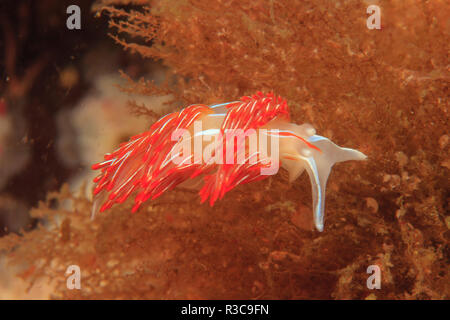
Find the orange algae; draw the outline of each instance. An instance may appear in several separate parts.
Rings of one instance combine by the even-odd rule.
[[[142,79],[131,83],[127,90],[147,94],[172,93],[181,104],[226,101],[258,91],[273,91],[287,99],[290,106],[292,120],[298,123],[309,122],[327,137],[347,146],[356,147],[368,155],[370,161],[335,168],[328,184],[327,199],[327,230],[319,234],[298,216],[308,215],[310,192],[306,179],[289,187],[286,174],[239,187],[213,206],[199,205],[196,194],[183,191],[174,191],[142,207],[137,214],[129,215],[133,203],[125,202],[90,222],[91,202],[85,197],[87,190],[74,197],[66,188],[52,194],[32,212],[32,216],[47,219],[47,224],[20,236],[9,235],[0,239],[0,247],[8,256],[9,264],[22,267],[21,276],[31,285],[41,277],[53,282],[52,298],[213,299],[241,298],[280,299],[366,299],[448,299],[450,294],[449,251],[449,190],[448,97],[448,28],[444,12],[450,8],[443,2],[410,1],[396,4],[380,1],[382,12],[382,30],[366,29],[365,1],[254,1],[247,3],[240,1],[212,2],[205,0],[177,1],[128,1],[104,1],[108,4],[136,4],[133,10],[108,7],[102,12],[110,15],[116,41],[130,51],[151,59],[160,59],[169,69],[168,83],[160,88]],[[366,288],[367,266],[378,264],[382,271],[382,290],[370,290]],[[82,290],[67,290],[65,270],[71,264],[80,265]]]

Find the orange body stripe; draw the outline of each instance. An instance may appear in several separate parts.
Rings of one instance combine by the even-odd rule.
[[[307,146],[316,150],[320,152],[322,151],[317,147],[307,141],[303,138],[291,132],[279,132],[278,135],[283,136],[292,136],[297,138],[301,140],[307,144]]]

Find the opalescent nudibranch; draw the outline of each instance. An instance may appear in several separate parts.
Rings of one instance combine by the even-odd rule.
[[[308,173],[312,188],[314,222],[317,230],[323,231],[324,224],[325,190],[328,177],[334,163],[351,160],[363,160],[367,157],[357,150],[339,147],[327,138],[317,135],[315,129],[309,124],[298,125],[290,122],[287,102],[271,93],[265,94],[259,92],[252,96],[246,96],[237,101],[210,106],[204,105],[193,105],[165,116],[153,124],[148,131],[133,137],[111,154],[106,154],[103,162],[93,165],[92,169],[101,171],[95,179],[93,217],[99,211],[105,211],[115,203],[122,203],[132,194],[136,193],[132,212],[136,212],[145,200],[157,198],[166,191],[178,186],[198,189],[202,202],[209,200],[211,207],[229,191],[238,185],[262,179],[276,173],[279,166],[287,170],[291,181],[297,179],[304,170]]]

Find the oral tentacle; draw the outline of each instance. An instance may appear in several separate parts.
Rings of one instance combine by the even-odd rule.
[[[316,150],[305,146],[298,150],[298,159],[303,163],[304,167],[307,172],[310,179],[312,191],[313,213],[315,226],[318,231],[323,231],[324,225],[325,199],[327,181],[332,168],[335,163],[351,160],[363,160],[367,157],[362,153],[353,149],[340,147],[325,137],[313,135],[307,138],[308,142],[312,144],[321,150],[320,152]]]
[[[325,198],[326,184],[331,167],[322,167],[319,169],[315,160],[312,156],[307,157],[305,156],[301,156],[305,164],[305,169],[309,176],[312,190],[313,215],[314,221],[315,226],[318,231],[322,232],[324,227],[324,218]]]

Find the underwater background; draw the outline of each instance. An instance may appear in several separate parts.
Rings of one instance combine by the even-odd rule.
[[[450,4],[445,1],[340,1],[283,1],[279,0],[229,1],[191,0],[3,1],[0,8],[0,299],[450,299],[450,231],[449,82]],[[327,183],[325,232],[314,231],[311,210],[311,187],[306,175],[290,184],[286,171],[259,182],[237,186],[212,207],[200,204],[198,193],[174,189],[153,201],[147,201],[136,214],[131,214],[132,198],[91,220],[93,164],[130,137],[146,130],[161,116],[194,103],[210,104],[231,101],[258,91],[273,92],[287,100],[293,123],[311,123],[319,133],[346,147],[357,149],[368,155],[367,161],[335,166]],[[76,3],[81,9],[81,29],[68,30],[66,8]],[[66,269],[73,264],[81,268],[81,290],[68,290]],[[381,9],[381,29],[367,29],[367,6],[378,5]],[[377,265],[381,268],[381,290],[367,288],[368,266]]]

